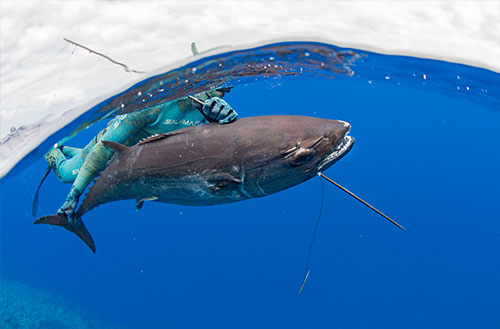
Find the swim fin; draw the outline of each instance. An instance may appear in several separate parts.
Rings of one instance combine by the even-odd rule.
[[[51,167],[49,165],[44,172],[44,173],[40,182],[33,197],[32,204],[32,216],[35,217],[37,212],[39,200],[39,191],[42,185],[42,184],[50,172],[51,171]]]

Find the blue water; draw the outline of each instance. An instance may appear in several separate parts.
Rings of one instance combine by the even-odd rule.
[[[356,56],[338,66],[343,70],[323,72],[315,63],[309,74],[258,74],[248,77],[222,75],[234,88],[225,98],[242,117],[271,114],[297,114],[349,121],[356,143],[350,153],[325,173],[407,227],[405,233],[325,181],[325,205],[310,265],[311,273],[303,292],[299,297],[307,254],[321,199],[321,186],[319,178],[271,196],[238,203],[209,207],[188,207],[150,202],[138,213],[132,200],[103,205],[85,215],[85,222],[97,245],[96,255],[71,233],[56,227],[32,225],[31,198],[46,165],[42,159],[25,161],[0,183],[0,273],[2,280],[20,282],[65,299],[102,321],[124,328],[499,328],[500,286],[500,209],[498,188],[500,184],[500,74],[463,65],[405,57],[386,56],[355,50]],[[40,206],[43,215],[55,213],[70,189],[51,174],[41,189]],[[98,123],[66,143],[82,147],[105,123]],[[299,57],[282,64],[298,73]],[[238,72],[233,66],[249,60],[241,56],[223,72]],[[68,129],[45,143],[50,146]],[[269,59],[269,54],[256,51],[255,56]],[[86,116],[67,130],[90,120]],[[142,87],[160,88],[146,82]],[[181,93],[188,94],[194,88],[185,88]],[[95,112],[90,121],[99,117]]]

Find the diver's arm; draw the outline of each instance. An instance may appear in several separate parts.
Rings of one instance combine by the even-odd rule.
[[[124,144],[128,141],[134,141],[134,136],[137,137],[138,132],[148,126],[155,125],[160,113],[164,110],[172,109],[170,102],[125,115],[121,115],[112,120],[101,136],[96,137],[98,140],[85,159],[65,201],[57,213],[65,213],[71,221],[80,196],[93,179],[105,168],[107,163],[112,156],[114,152],[105,147],[100,141],[103,140]],[[221,124],[229,123],[236,119],[237,113],[230,107],[228,103],[218,97],[224,96],[224,91],[212,90],[196,94],[196,97],[205,101],[202,110],[210,121],[217,121]],[[189,100],[183,104],[179,100],[173,110],[178,111],[185,106],[193,106]]]
[[[104,169],[114,152],[105,147],[100,140],[112,141],[117,143],[124,144],[141,130],[145,126],[150,124],[155,121],[163,108],[163,104],[140,111],[119,116],[112,120],[106,129],[97,136],[98,141],[89,153],[81,167],[79,172],[64,203],[57,213],[65,213],[70,220],[71,220],[80,196],[93,179]]]

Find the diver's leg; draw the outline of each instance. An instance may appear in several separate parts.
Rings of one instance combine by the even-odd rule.
[[[81,148],[76,148],[67,146],[63,146],[61,150],[64,155],[71,158],[74,157],[79,154],[82,150]]]
[[[45,158],[49,165],[57,175],[61,182],[66,183],[72,183],[76,178],[78,174],[80,168],[84,161],[84,158],[81,153],[77,154],[71,158],[67,158],[59,148],[54,148],[45,155]]]
[[[137,112],[117,117],[111,121],[107,128],[103,130],[93,139],[91,147],[88,144],[81,152],[85,157],[80,169],[78,176],[75,180],[73,186],[77,190],[82,192],[99,173],[104,170],[107,164],[114,152],[103,145],[100,140],[105,140],[125,144],[131,140],[136,141],[144,125],[154,121],[158,115],[159,110],[142,113]]]
[[[92,149],[100,139],[106,130],[104,129],[95,137],[82,149],[65,146],[55,148],[48,152],[45,156],[46,161],[63,183],[73,183],[76,178],[83,163]],[[68,155],[71,158],[67,158]]]
[[[94,138],[92,147],[85,147],[80,154],[84,156],[84,160],[80,167],[66,200],[58,211],[59,214],[64,213],[71,222],[78,203],[79,197],[96,176],[103,170],[114,153],[115,152],[107,148],[102,144],[101,140],[111,141],[124,144],[131,141],[137,141],[138,135],[145,125],[150,124],[155,121],[163,106],[161,105],[150,109],[141,113],[137,112],[126,115],[122,115],[117,117],[111,121],[107,128]]]

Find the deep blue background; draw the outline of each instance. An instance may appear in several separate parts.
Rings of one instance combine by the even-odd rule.
[[[226,205],[201,208],[149,203],[139,212],[135,212],[135,201],[126,201],[104,205],[86,214],[84,219],[97,244],[95,255],[75,236],[59,228],[32,225],[31,197],[46,164],[41,160],[17,175],[1,181],[0,265],[2,277],[22,281],[61,295],[106,319],[133,328],[500,328],[500,206],[499,202],[500,170],[500,112],[498,108],[482,105],[460,95],[440,94],[437,90],[416,84],[414,88],[402,87],[390,79],[370,83],[362,77],[336,79],[277,78],[235,87],[226,99],[242,117],[269,114],[298,114],[345,120],[351,123],[356,144],[349,154],[325,173],[401,223],[409,232],[403,232],[325,181],[325,206],[311,261],[311,274],[302,295],[298,296],[308,249],[321,199],[319,178],[269,197]],[[42,188],[40,202],[44,215],[55,213],[70,188],[51,174]],[[84,146],[97,127],[67,144]],[[457,65],[457,74],[466,75],[466,67]]]

